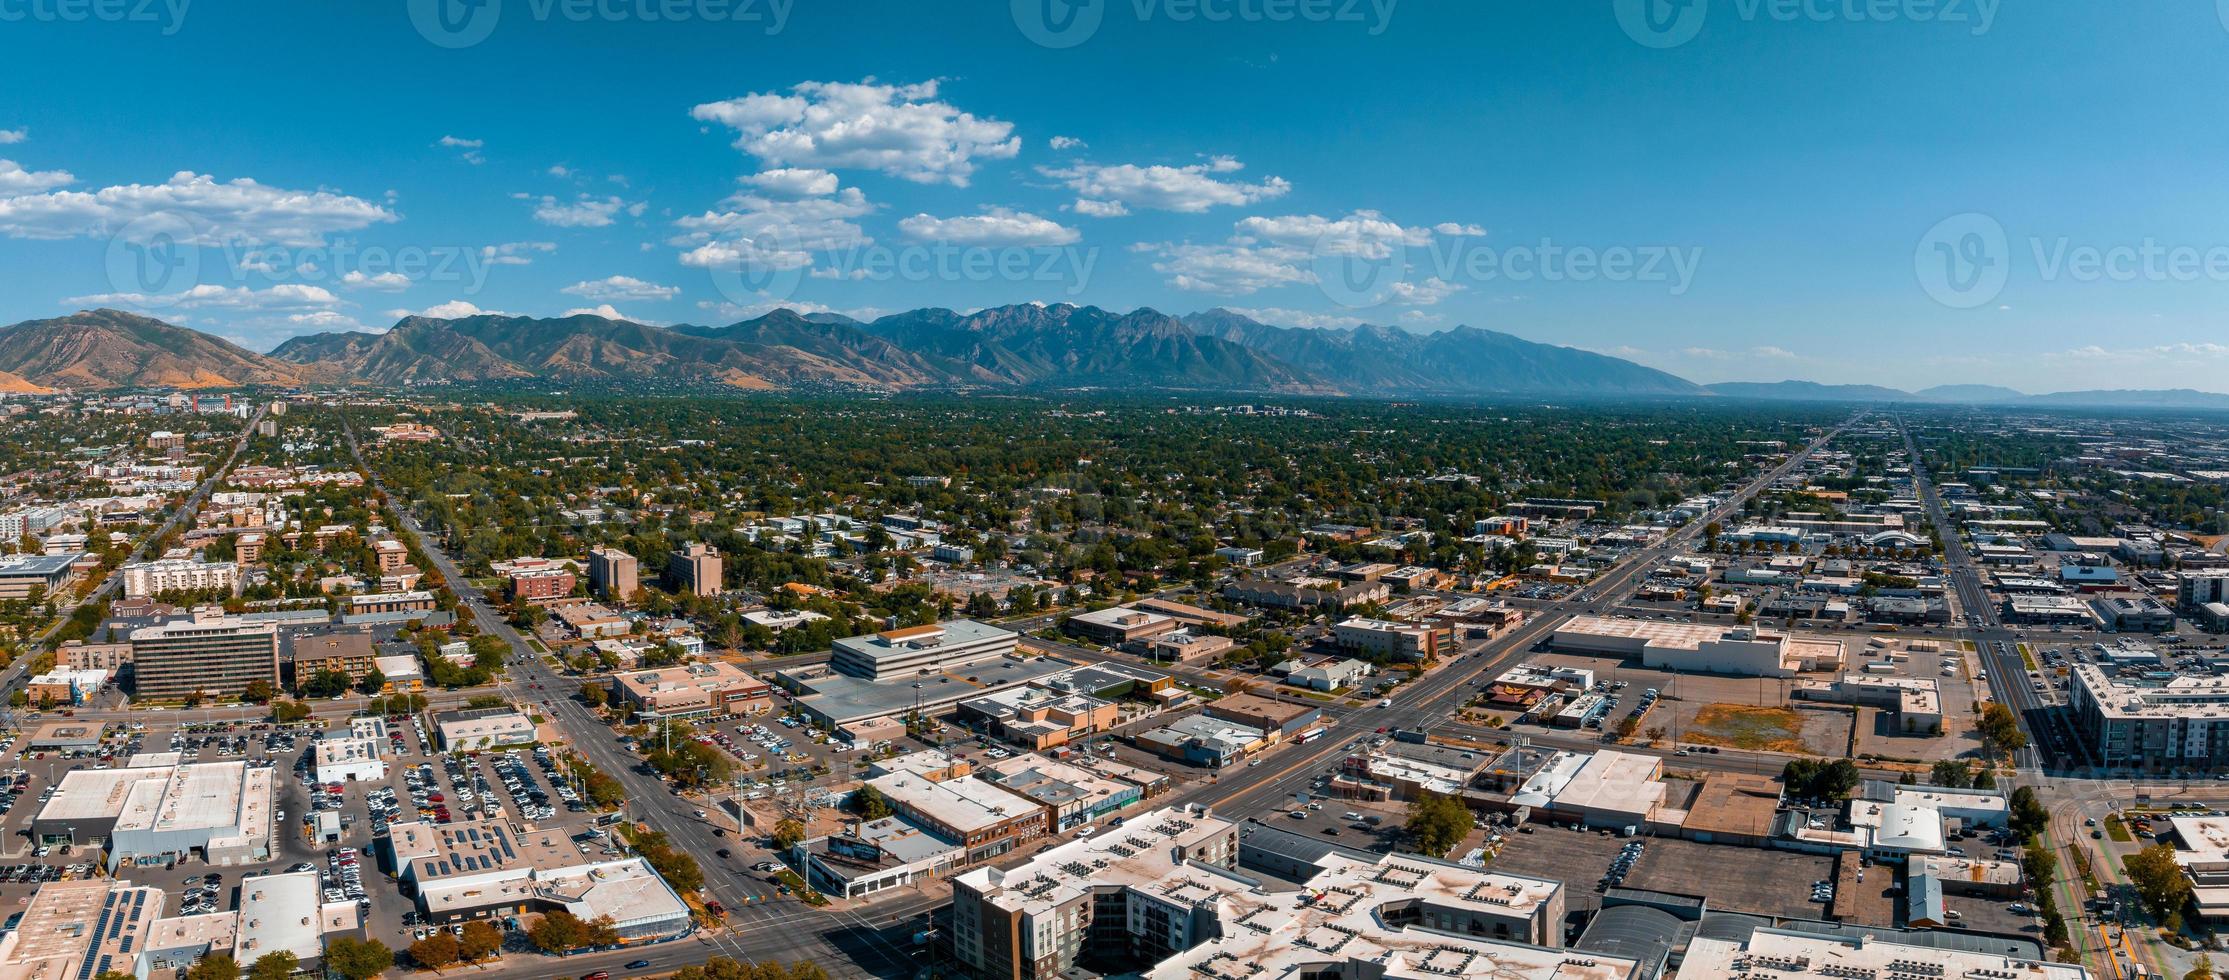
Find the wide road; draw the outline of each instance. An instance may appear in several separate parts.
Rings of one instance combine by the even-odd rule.
[[[508,696],[540,704],[589,763],[621,780],[629,797],[626,815],[653,827],[699,858],[706,871],[706,892],[731,908],[728,929],[659,947],[579,956],[566,969],[614,969],[624,960],[647,959],[660,971],[718,954],[741,959],[814,960],[838,975],[904,977],[920,970],[909,939],[921,916],[948,902],[941,890],[915,891],[856,912],[813,910],[791,900],[762,900],[769,887],[746,869],[712,855],[735,842],[713,836],[711,825],[692,816],[697,804],[677,796],[658,778],[635,769],[640,760],[619,747],[612,732],[575,697],[580,682],[553,673],[540,657],[529,655],[502,683]],[[1270,812],[1378,728],[1412,728],[1445,722],[1466,700],[1473,677],[1503,670],[1572,615],[1609,613],[1632,592],[1647,570],[1700,535],[1705,527],[1739,512],[1744,503],[1802,464],[1843,429],[1847,422],[1822,436],[1655,546],[1638,551],[1588,585],[1577,600],[1549,604],[1521,626],[1462,660],[1444,665],[1392,693],[1390,707],[1350,711],[1347,725],[1314,743],[1277,750],[1260,766],[1194,783],[1158,801],[1160,805],[1201,804],[1238,817]],[[385,495],[399,530],[413,537],[480,628],[530,655],[533,649],[396,500],[364,459],[352,428],[344,431],[351,450],[373,488]],[[480,972],[526,976],[546,975],[546,966],[526,959]]]
[[[35,650],[44,647],[67,621],[69,611],[89,603],[99,603],[121,587],[121,565],[145,561],[153,545],[194,517],[213,490],[231,470],[248,444],[257,426],[269,411],[267,406],[259,405],[237,438],[230,452],[221,464],[212,468],[204,479],[158,528],[144,537],[127,558],[108,574],[99,585],[36,637],[30,647]],[[35,657],[20,657],[0,672],[0,706],[25,681],[26,670]]]
[[[748,870],[745,853],[724,861],[716,852],[742,846],[739,840],[714,836],[712,823],[693,817],[700,804],[676,795],[658,776],[639,770],[640,758],[620,747],[611,728],[593,715],[577,696],[581,681],[554,673],[454,562],[385,488],[378,474],[365,461],[352,427],[343,429],[351,451],[371,486],[386,498],[399,531],[410,536],[460,599],[461,608],[486,633],[504,640],[525,657],[501,681],[502,691],[513,700],[538,704],[589,764],[621,781],[628,799],[623,814],[667,835],[674,844],[696,857],[706,876],[704,894],[730,909],[726,928],[704,932],[689,939],[645,948],[576,955],[568,959],[567,971],[619,970],[622,963],[646,958],[656,973],[721,955],[740,960],[814,961],[838,976],[905,977],[920,969],[910,941],[920,916],[948,900],[921,892],[878,904],[865,912],[817,910],[776,894],[774,886]],[[503,964],[474,975],[548,976],[549,964],[532,957],[511,957]]]

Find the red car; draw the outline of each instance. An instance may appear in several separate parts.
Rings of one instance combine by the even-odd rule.
[[[610,974],[606,971],[595,971],[582,976],[579,980],[609,980]]]

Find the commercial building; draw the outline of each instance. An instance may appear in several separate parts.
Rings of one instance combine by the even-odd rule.
[[[438,746],[442,752],[472,752],[511,746],[527,745],[536,742],[535,726],[530,718],[522,712],[508,706],[442,712],[434,715],[434,728]]]
[[[1556,629],[1551,640],[1558,649],[1639,658],[1644,666],[1681,672],[1761,677],[1789,677],[1801,672],[1841,669],[1845,659],[1841,640],[1807,637],[1746,627],[1725,628],[1706,625],[1579,615]]]
[[[1169,633],[1179,628],[1177,621],[1170,616],[1132,608],[1115,607],[1107,609],[1078,613],[1066,619],[1061,627],[1071,634],[1108,645],[1117,645]]]
[[[969,774],[965,766],[940,769],[899,769],[868,780],[865,784],[874,788],[909,822],[965,849],[960,863],[975,864],[1003,855],[1052,831],[1049,815],[1043,807]]]
[[[389,622],[422,616],[437,610],[436,597],[430,592],[420,591],[374,593],[349,597],[344,615],[345,620],[354,623]]]
[[[1560,882],[1476,870],[1404,855],[1362,858],[1342,850],[1318,855],[1302,889],[1274,888],[1237,870],[1238,825],[1198,809],[1166,809],[1134,818],[1119,829],[1054,848],[1011,870],[980,868],[953,878],[952,944],[958,960],[976,976],[998,980],[1052,980],[1077,970],[1120,971],[1156,980],[1199,977],[1267,980],[1341,977],[1408,978],[1489,976],[1511,980],[1628,980],[1640,974],[1637,962],[1601,954],[1576,955],[1550,945],[1560,942],[1565,901]]]
[[[699,596],[717,595],[722,589],[723,562],[718,550],[702,542],[694,542],[672,552],[668,557],[665,573],[668,584],[674,591]]]
[[[614,693],[622,702],[633,706],[640,716],[653,719],[744,715],[764,713],[772,708],[770,684],[727,662],[710,662],[614,674]]]
[[[1137,734],[1132,740],[1139,748],[1192,765],[1213,769],[1227,767],[1268,746],[1268,735],[1261,729],[1200,714],[1180,719],[1168,725]]]
[[[381,750],[383,740],[366,737],[331,735],[316,740],[313,747],[314,771],[317,781],[327,784],[357,781],[372,782],[386,779],[388,767]]]
[[[1119,707],[1111,701],[1084,694],[1073,694],[1033,687],[1019,687],[960,702],[957,717],[960,723],[1034,752],[1051,749],[1113,727],[1121,715]]]
[[[1932,678],[1920,678],[1874,673],[1846,673],[1833,681],[1801,681],[1789,692],[1794,698],[1872,707],[1896,712],[1895,730],[1912,734],[1941,734],[1943,724],[1943,712],[1939,684]]]
[[[416,898],[419,913],[431,922],[444,924],[564,909],[586,922],[608,917],[624,946],[656,942],[685,935],[692,929],[689,906],[643,858],[591,861],[564,833],[553,830],[517,831],[503,821],[485,820],[445,824],[414,822],[394,825],[377,843],[382,858]]]
[[[1435,659],[1441,651],[1441,632],[1430,627],[1354,616],[1334,625],[1333,639],[1340,648],[1383,657],[1415,661]]]
[[[845,899],[861,898],[886,890],[942,878],[961,865],[966,852],[960,845],[949,843],[895,816],[863,823],[839,833],[801,843],[794,851],[808,884],[823,894]]]
[[[174,700],[198,693],[221,697],[238,696],[251,682],[262,681],[276,687],[279,682],[277,624],[226,615],[219,607],[196,608],[191,618],[135,629],[128,635],[133,648],[133,691],[140,700]]]
[[[1854,977],[1996,978],[2027,980],[2090,980],[2091,975],[2083,966],[2015,956],[1998,949],[1976,949],[1947,944],[1907,943],[1865,932],[1833,935],[1760,927],[1734,938],[1718,930],[1699,930],[1686,949],[1679,975],[1715,978],[1768,977],[1778,980],[1847,980]]]
[[[2172,631],[2177,619],[2174,610],[2164,603],[2148,596],[2102,598],[2092,602],[2091,606],[2099,621],[2112,630],[2126,632],[2158,633]]]
[[[111,675],[109,671],[98,669],[76,669],[60,667],[30,678],[26,683],[26,694],[32,706],[85,706],[93,701],[101,687],[107,683]]]
[[[989,781],[1003,790],[1043,807],[1056,834],[1088,824],[1138,802],[1144,793],[1141,786],[1037,755],[1029,755],[992,763]]]
[[[232,562],[206,562],[182,558],[127,564],[120,569],[126,599],[146,599],[165,592],[204,591],[221,591],[227,594],[236,594],[239,586],[238,565]]]
[[[83,553],[74,550],[63,554],[19,555],[0,556],[0,601],[31,599],[34,594],[60,599],[65,589],[79,581],[78,562]]]
[[[2191,768],[2207,769],[2229,764],[2229,679],[2210,676],[2171,675],[2164,677],[2139,671],[2110,671],[2094,663],[2078,663],[2072,666],[2067,698],[2076,730],[2103,765],[2151,771]]]
[[[2007,622],[2037,625],[2091,626],[2096,624],[2095,616],[2088,603],[2079,598],[2068,596],[2042,595],[2023,596],[2016,595],[2008,598],[2004,605],[2004,618]]]
[[[1322,725],[1322,712],[1320,708],[1241,692],[1209,703],[1204,711],[1208,717],[1241,725],[1262,732],[1268,744],[1277,744]]]
[[[598,598],[608,602],[628,602],[639,589],[639,561],[633,556],[616,548],[597,546],[589,548],[589,577],[591,590]]]
[[[2196,571],[2182,571],[2178,584],[2178,607],[2185,610],[2195,610],[2210,603],[2229,604],[2229,569],[2216,568]]]
[[[70,770],[32,822],[33,837],[42,843],[106,844],[110,870],[127,863],[160,865],[198,855],[209,864],[226,865],[267,861],[273,853],[274,769],[239,761]]]
[[[1017,634],[970,620],[959,619],[941,623],[903,628],[834,641],[830,665],[836,670],[850,676],[872,680],[891,678],[910,679],[922,673],[956,669],[975,663],[1011,656],[1016,650]]]

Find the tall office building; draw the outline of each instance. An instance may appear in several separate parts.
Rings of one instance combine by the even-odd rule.
[[[253,681],[262,680],[276,688],[280,681],[277,624],[228,616],[218,607],[197,607],[192,617],[132,631],[134,694],[140,700],[178,700],[197,692],[216,697],[238,696]]]
[[[639,562],[631,555],[615,548],[596,546],[589,550],[589,573],[591,589],[597,597],[607,601],[628,601],[639,588]]]
[[[718,595],[722,587],[723,564],[718,550],[702,542],[695,542],[671,553],[667,561],[666,576],[669,586],[676,591],[702,596]]]

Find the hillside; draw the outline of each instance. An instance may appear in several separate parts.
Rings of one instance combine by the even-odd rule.
[[[0,328],[0,371],[32,384],[60,389],[99,389],[125,387],[211,388],[258,384],[296,384],[312,378],[316,372],[247,350],[220,338],[148,317],[101,308],[54,319],[28,321]]]
[[[1296,368],[1347,394],[1421,394],[1454,395],[1520,394],[1633,395],[1696,395],[1704,390],[1677,376],[1607,355],[1526,340],[1508,334],[1466,326],[1426,335],[1390,327],[1366,325],[1348,329],[1300,329],[1268,325],[1228,310],[1216,309],[1186,316],[1185,323],[1202,334],[1238,344]]]

